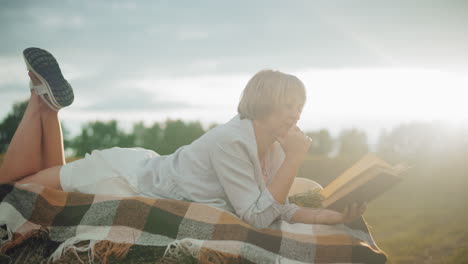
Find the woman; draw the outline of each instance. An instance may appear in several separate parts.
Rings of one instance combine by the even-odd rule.
[[[64,78],[54,57],[46,51],[36,48],[30,48],[23,51],[31,82],[31,95],[26,111],[9,147],[0,170],[0,182],[36,183],[61,190],[126,196],[136,195],[185,200],[208,204],[235,213],[242,219],[258,228],[265,228],[278,219],[294,223],[319,224],[336,224],[351,221],[365,212],[365,205],[352,205],[342,213],[324,209],[301,208],[288,202],[287,196],[299,168],[311,144],[311,140],[296,126],[306,99],[304,84],[296,77],[276,71],[268,70],[260,71],[249,81],[242,94],[237,115],[228,122],[209,131],[191,144],[180,148],[172,155],[160,156],[153,151],[139,148],[112,148],[87,154],[83,159],[65,164],[62,137],[58,115],[59,109],[69,105],[73,100],[72,88]]]

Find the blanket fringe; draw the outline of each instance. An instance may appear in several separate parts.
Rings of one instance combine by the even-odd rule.
[[[2,231],[0,235],[2,240],[0,246],[0,263],[39,263],[44,260],[44,256],[48,255],[53,248],[55,248],[53,243],[45,243],[43,242],[48,241],[49,235],[48,229],[44,228],[32,230],[24,234],[16,233],[12,234],[8,232],[8,228],[2,226],[0,231]],[[6,233],[8,237],[4,237]]]
[[[0,245],[0,249],[2,253],[6,253],[9,250],[16,247],[24,242],[30,238],[48,237],[48,229],[44,228],[36,229],[38,230],[33,230],[25,234],[15,233],[13,234],[11,230],[6,225],[6,232],[7,234],[5,238],[3,236],[1,239]]]
[[[109,257],[113,256],[120,260],[126,257],[132,245],[133,244],[121,243],[115,243],[110,241],[104,240],[105,241],[101,241],[95,245],[94,250],[94,255],[97,257],[101,260],[102,264],[106,264]]]
[[[74,253],[78,260],[82,263],[84,263],[82,259],[79,256],[78,252],[87,252],[89,257],[90,263],[94,263],[94,259],[93,248],[96,243],[96,241],[89,241],[89,243],[79,246],[77,244],[84,241],[88,241],[75,237],[71,237],[60,244],[56,250],[51,254],[48,260],[48,263],[54,262],[62,258],[66,252],[70,250]]]
[[[48,263],[56,261],[62,258],[67,251],[71,251],[77,258],[81,263],[84,263],[80,257],[78,253],[87,252],[88,256],[89,263],[94,263],[94,257],[98,258],[100,263],[106,264],[110,256],[113,256],[120,260],[126,257],[132,244],[122,243],[118,243],[105,240],[84,240],[74,237],[72,237],[63,242],[49,258]],[[80,242],[89,242],[80,245],[79,246]]]
[[[169,244],[166,249],[163,256],[164,258],[173,260],[177,263],[189,263],[191,259],[197,259],[200,249],[200,245],[198,245],[194,239],[189,239],[185,238],[187,239],[176,240]]]

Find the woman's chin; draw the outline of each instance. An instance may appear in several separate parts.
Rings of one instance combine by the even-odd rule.
[[[278,133],[278,137],[283,138],[287,136],[289,130],[287,129],[288,130],[281,131]]]
[[[288,126],[282,126],[281,128],[277,129],[274,131],[273,132],[275,137],[278,138],[285,138],[287,135],[290,129],[290,127]]]

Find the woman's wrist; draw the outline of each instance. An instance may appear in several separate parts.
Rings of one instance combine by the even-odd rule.
[[[306,208],[302,207],[300,209],[296,211],[296,212],[291,219],[293,223],[315,224],[320,224],[319,222],[320,220],[318,216],[320,213],[321,209]]]
[[[316,209],[309,208],[305,208],[301,207],[300,209],[296,211],[296,212],[291,219],[293,223],[317,224],[324,224],[328,225],[341,224],[347,222],[345,217],[341,213],[326,209],[322,208],[314,208]]]
[[[285,157],[285,161],[289,163],[295,164],[299,166],[301,165],[305,157],[305,154],[299,153],[286,153]]]

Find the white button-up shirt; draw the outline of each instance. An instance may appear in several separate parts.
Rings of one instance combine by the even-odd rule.
[[[147,196],[181,199],[208,204],[233,212],[245,221],[254,226],[260,228],[267,227],[277,219],[289,221],[299,207],[289,203],[280,204],[273,198],[266,185],[275,176],[285,157],[284,153],[279,143],[275,142],[266,154],[265,167],[269,176],[267,183],[263,180],[261,166],[258,156],[256,140],[252,121],[248,119],[241,120],[238,114],[228,122],[212,129],[191,144],[180,148],[172,154],[149,159],[138,174],[137,178],[139,192]]]

